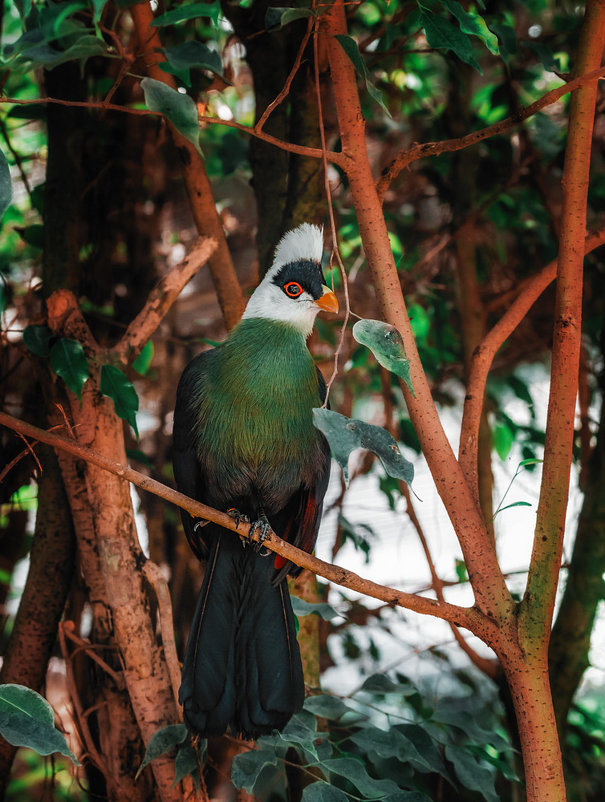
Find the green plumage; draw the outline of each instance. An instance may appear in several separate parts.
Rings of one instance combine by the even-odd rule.
[[[320,459],[320,437],[312,422],[312,408],[318,406],[319,393],[317,372],[301,331],[286,323],[260,318],[243,319],[223,344],[205,355],[203,376],[192,380],[191,409],[195,422],[195,446],[198,458],[218,480],[224,498],[215,500],[234,503],[235,499],[251,494],[261,498],[268,511],[278,508],[299,484],[310,486]]]

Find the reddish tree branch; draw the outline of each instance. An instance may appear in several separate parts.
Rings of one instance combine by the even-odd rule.
[[[595,79],[576,88],[571,98],[566,152],[562,183],[564,193],[557,275],[557,288],[550,391],[541,489],[537,512],[537,521],[526,592],[522,605],[520,628],[527,648],[530,644],[546,656],[563,544],[573,440],[580,358],[583,273],[587,204],[591,148],[598,83]],[[593,73],[601,63],[605,40],[605,0],[589,0],[578,46],[577,73]]]
[[[459,459],[463,472],[469,477],[474,477],[476,483],[478,435],[487,377],[496,353],[524,318],[531,307],[557,275],[557,260],[553,260],[527,282],[522,290],[505,313],[489,332],[474,352],[469,373],[461,429]],[[584,254],[588,254],[605,243],[605,227],[586,236],[584,244]]]
[[[509,130],[579,87],[594,85],[595,79],[605,75],[605,67],[601,66],[594,70],[590,70],[557,88],[547,93],[529,106],[520,110],[508,118],[462,137],[435,142],[416,144],[407,150],[400,152],[389,167],[385,168],[381,177],[377,183],[377,190],[381,203],[390,184],[404,168],[408,167],[411,163],[425,157],[438,155],[442,153],[460,150]]]
[[[209,238],[203,238],[197,242],[185,259],[166,274],[151,292],[142,310],[131,322],[114,350],[125,362],[130,354],[137,353],[151,337],[182,290],[199,269],[205,264],[217,247],[216,241]]]
[[[466,608],[419,596],[375,583],[341,567],[329,564],[289,544],[270,530],[263,545],[287,559],[335,583],[386,602],[407,608],[419,613],[428,614],[466,628],[490,644],[494,642],[496,625],[475,608]],[[190,515],[217,523],[221,526],[242,536],[249,537],[250,524],[240,522],[239,527],[229,515],[192,499],[141,473],[71,439],[38,428],[0,411],[0,423],[14,431],[68,453],[113,474],[186,510]]]
[[[346,171],[355,206],[364,248],[384,318],[399,330],[410,365],[411,380],[415,395],[402,381],[402,387],[409,413],[440,495],[459,538],[479,608],[489,617],[499,621],[512,620],[513,602],[499,567],[494,546],[441,424],[419,356],[407,313],[382,211],[382,207],[374,186],[365,139],[365,123],[360,105],[354,68],[343,48],[335,37],[347,33],[343,0],[336,0],[329,13],[319,19],[326,36],[326,44],[344,153],[349,157]]]

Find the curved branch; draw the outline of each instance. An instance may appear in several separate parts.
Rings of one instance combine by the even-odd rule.
[[[270,530],[262,544],[290,561],[335,583],[380,600],[403,607],[422,614],[428,614],[466,628],[491,645],[497,637],[496,625],[475,608],[466,608],[419,596],[375,583],[341,567],[323,561],[291,545]],[[242,522],[238,525],[229,515],[192,499],[165,485],[70,439],[45,431],[0,411],[0,424],[26,436],[72,454],[176,505],[196,517],[212,521],[240,536],[249,537],[250,525]],[[258,540],[253,534],[251,540]]]
[[[411,163],[422,158],[463,149],[486,139],[502,133],[516,126],[542,109],[554,103],[566,94],[605,75],[605,65],[586,73],[547,93],[529,106],[521,109],[513,115],[499,122],[459,138],[413,145],[407,150],[400,152],[390,166],[384,169],[376,187],[381,204],[390,184],[404,168],[408,167]]]
[[[553,260],[525,284],[523,289],[502,317],[488,333],[473,354],[469,374],[461,428],[459,462],[466,476],[473,477],[477,482],[477,461],[478,433],[488,374],[495,356],[499,349],[524,318],[531,307],[542,293],[556,277],[558,261]],[[605,228],[588,235],[585,240],[584,255],[605,244]]]
[[[123,336],[113,350],[125,361],[129,354],[137,352],[151,337],[182,290],[199,269],[204,265],[216,249],[217,245],[216,241],[212,238],[205,237],[200,239],[183,261],[170,270],[150,293],[142,310],[129,324]]]

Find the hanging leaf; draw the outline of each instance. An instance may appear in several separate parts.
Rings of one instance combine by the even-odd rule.
[[[65,383],[70,390],[80,399],[83,386],[89,376],[89,365],[82,345],[77,341],[66,338],[60,338],[51,348],[49,354],[51,368]]]
[[[274,7],[270,7],[266,9],[265,20],[265,27],[269,30],[273,30],[281,28],[299,19],[307,18],[314,15],[313,10],[308,8]]]
[[[498,37],[490,31],[483,17],[475,12],[467,12],[457,0],[441,0],[442,4],[455,16],[458,21],[460,29],[463,33],[475,36],[481,40],[492,54],[499,55]]]
[[[175,775],[172,787],[174,788],[178,782],[188,775],[198,776],[198,764],[195,750],[190,743],[183,743],[178,748],[175,763]]]
[[[357,43],[353,38],[347,35],[336,35],[336,38],[351,61],[355,69],[363,79],[367,89],[372,98],[377,102],[389,117],[391,117],[390,112],[384,102],[382,93],[372,82],[364,61],[359,51]]]
[[[296,596],[291,596],[292,607],[296,616],[301,617],[312,614],[320,616],[323,620],[328,621],[341,616],[332,606],[324,602],[308,602]]]
[[[319,717],[334,720],[338,719],[347,712],[351,710],[340,698],[326,694],[323,694],[315,696],[311,696],[306,699],[304,703],[304,709]]]
[[[53,335],[50,330],[46,325],[30,325],[25,328],[23,332],[23,341],[25,345],[31,352],[40,357],[45,358],[49,356],[50,348],[50,342]]]
[[[39,694],[27,687],[15,684],[0,685],[0,734],[12,745],[18,747],[22,746],[30,748],[42,755],[49,755],[57,752],[70,758],[75,764],[80,765],[75,755],[68,746],[64,736],[54,725],[54,713],[49,703]]]
[[[200,154],[198,112],[195,104],[191,97],[181,93],[161,82],[146,76],[141,82],[141,86],[144,92],[146,105],[150,110],[159,112],[165,116],[185,138],[192,142]]]
[[[496,451],[501,459],[505,460],[510,453],[514,440],[514,434],[508,425],[502,423],[495,426],[492,433],[493,444]]]
[[[435,14],[424,6],[420,6],[421,10],[420,17],[420,25],[424,28],[428,44],[435,49],[445,51],[452,51],[459,59],[468,64],[482,74],[482,70],[473,55],[472,46],[468,36],[446,19]]]
[[[152,736],[147,746],[143,760],[136,773],[135,780],[139,777],[144,768],[155,759],[161,755],[169,751],[174,747],[184,742],[188,737],[188,730],[185,724],[178,724],[174,725],[169,725],[155,732]]]
[[[380,459],[386,472],[391,476],[401,479],[410,485],[414,475],[413,465],[403,457],[394,438],[382,427],[372,425],[356,419],[352,419],[327,409],[315,408],[313,412],[314,425],[325,435],[329,443],[334,457],[342,468],[345,481],[348,486],[348,460],[351,452],[360,447],[373,451]]]
[[[409,363],[405,353],[402,337],[398,330],[390,324],[378,320],[364,319],[356,322],[351,332],[356,341],[370,349],[380,364],[387,369],[404,380],[414,397],[416,397],[411,381]]]
[[[244,788],[248,793],[252,793],[256,782],[260,774],[266,766],[274,766],[278,764],[278,757],[275,751],[271,749],[255,749],[239,753],[233,758],[231,778],[236,788]]]
[[[140,375],[146,375],[151,365],[154,355],[154,345],[152,340],[149,340],[143,347],[133,363],[134,370]]]
[[[138,431],[136,421],[136,413],[139,407],[139,400],[135,388],[120,369],[112,365],[102,365],[100,379],[100,392],[113,400],[116,414],[130,424],[138,439]]]
[[[209,71],[224,79],[222,62],[219,54],[203,43],[196,41],[188,41],[173,46],[162,48],[169,64],[161,64],[162,69],[178,77],[190,87],[191,80],[190,69]]]
[[[12,185],[9,166],[6,157],[2,151],[0,151],[0,219],[2,218],[5,212],[12,202]]]
[[[180,6],[158,16],[151,24],[152,27],[161,27],[169,25],[173,25],[193,19],[197,19],[201,17],[209,17],[216,26],[221,11],[220,2],[199,2]]]

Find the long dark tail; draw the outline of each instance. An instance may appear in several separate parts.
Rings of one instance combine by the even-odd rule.
[[[190,729],[204,736],[220,735],[228,730],[245,738],[255,738],[284,727],[294,712],[301,709],[304,699],[304,681],[291,604],[286,579],[276,586],[270,584],[274,573],[272,556],[262,558],[249,547],[243,548],[239,540],[230,533],[217,533],[208,563],[185,653],[179,697],[184,709],[184,718]]]

